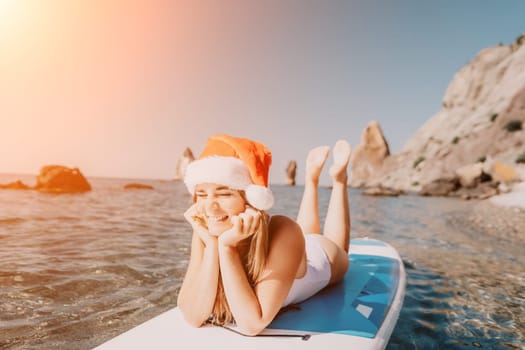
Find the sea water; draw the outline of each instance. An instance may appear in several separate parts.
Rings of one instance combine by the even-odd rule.
[[[53,195],[27,191],[0,190],[0,349],[89,349],[175,306],[178,293],[189,258],[191,229],[182,216],[191,200],[183,184],[177,181],[141,180],[141,183],[152,185],[154,190],[124,190],[123,185],[137,180],[89,178],[94,191],[72,195]],[[408,273],[406,297],[399,320],[387,349],[525,349],[525,262],[522,243],[507,239],[497,232],[480,232],[465,221],[475,203],[447,198],[428,198],[413,196],[386,198],[361,196],[357,190],[350,190],[352,237],[369,237],[383,240],[394,246],[402,256]],[[270,212],[296,217],[303,187],[272,186],[277,203]],[[328,204],[330,189],[322,186],[319,192],[320,212],[323,220]],[[0,175],[0,184],[20,179],[31,185],[35,176]]]

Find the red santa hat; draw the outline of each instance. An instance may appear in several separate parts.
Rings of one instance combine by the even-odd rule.
[[[245,191],[247,203],[260,210],[269,210],[273,205],[274,199],[271,191],[268,186],[268,180],[269,170],[272,160],[271,152],[261,143],[247,139],[234,137],[222,134],[209,137],[204,150],[197,160],[190,163],[186,170],[184,181],[190,193],[194,194],[196,185],[202,183],[213,183],[223,185],[232,189]]]

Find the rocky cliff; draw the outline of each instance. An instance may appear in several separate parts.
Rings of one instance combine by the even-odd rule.
[[[513,45],[492,47],[483,50],[456,74],[447,89],[443,101],[443,107],[417,131],[406,144],[401,152],[385,158],[380,169],[366,179],[360,186],[375,186],[379,185],[404,190],[418,191],[425,185],[435,180],[453,176],[458,168],[466,165],[484,161],[499,162],[516,166],[525,155],[525,69],[525,41],[521,35]]]

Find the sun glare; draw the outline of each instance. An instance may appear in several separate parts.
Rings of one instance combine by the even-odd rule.
[[[14,6],[16,2],[16,0],[0,0],[0,15],[3,16],[8,15],[10,11]]]
[[[5,26],[7,23],[12,21],[14,16],[16,15],[17,9],[17,0],[0,0],[0,27]]]

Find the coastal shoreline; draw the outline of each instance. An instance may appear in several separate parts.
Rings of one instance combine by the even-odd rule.
[[[512,192],[507,193],[494,196],[488,199],[490,202],[496,206],[500,207],[519,208],[525,210],[525,181],[515,184],[514,184]]]

